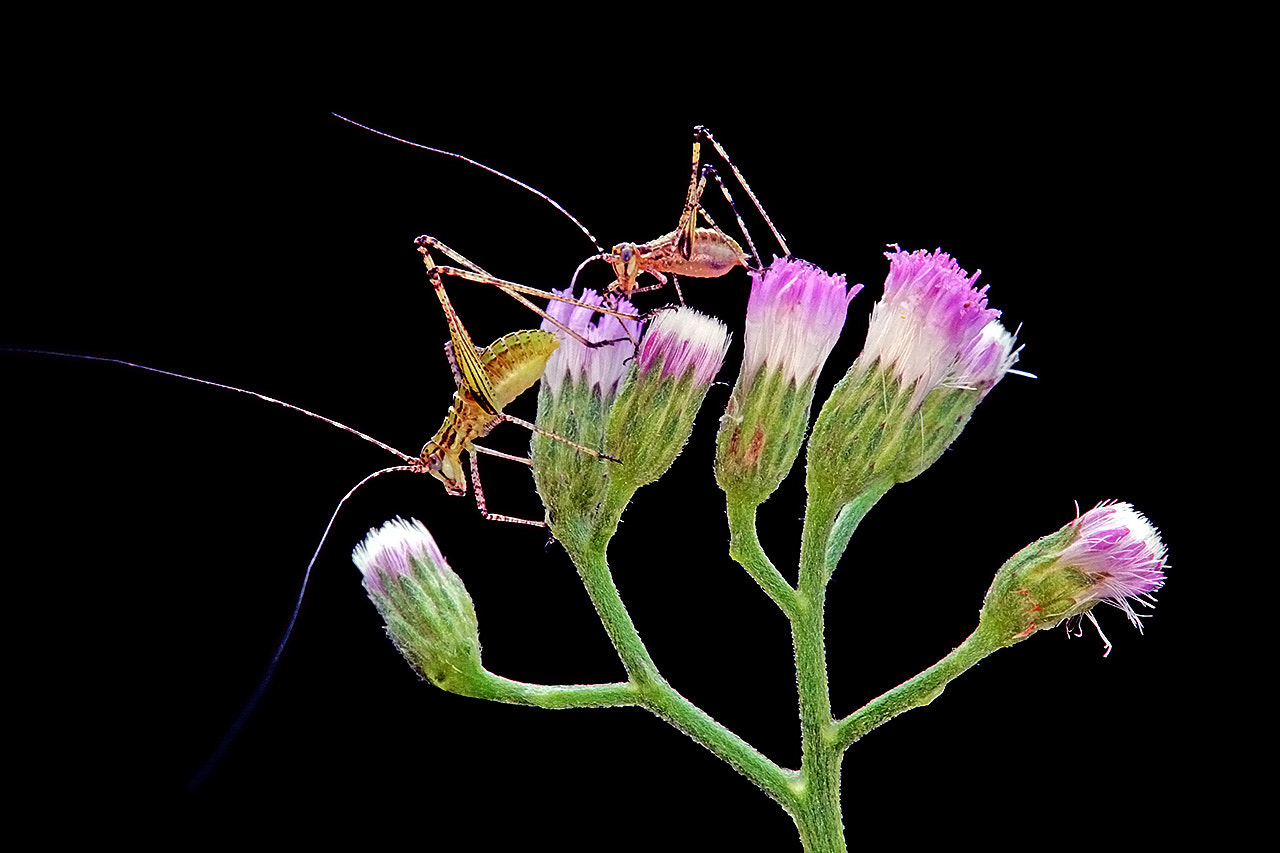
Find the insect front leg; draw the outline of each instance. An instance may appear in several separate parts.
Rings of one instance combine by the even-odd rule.
[[[526,295],[553,300],[588,309],[594,312],[634,321],[640,319],[639,315],[623,312],[606,305],[595,305],[540,289],[495,277],[433,237],[423,234],[415,242],[431,270],[436,273],[496,287],[539,316],[555,325],[565,333],[589,348],[595,348],[630,339],[629,333],[625,338],[602,341],[590,341],[547,313],[544,309],[527,299]],[[436,265],[430,256],[428,247],[436,249],[465,268]]]
[[[479,472],[478,461],[478,452],[482,452],[508,459],[524,462],[529,465],[528,460],[472,445],[470,456],[473,491],[478,510],[486,520],[523,524],[532,526],[543,527],[547,526],[544,521],[524,519],[507,515],[492,513],[488,511]]]
[[[577,443],[557,434],[543,429],[532,423],[505,413],[499,413],[497,417],[502,420],[514,423],[524,427],[531,431],[571,446],[580,452],[585,453],[596,458],[621,463],[620,459]]]

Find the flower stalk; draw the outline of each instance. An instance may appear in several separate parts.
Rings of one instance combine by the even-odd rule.
[[[779,803],[793,819],[806,852],[829,853],[846,850],[840,794],[844,750],[893,717],[936,700],[950,682],[994,652],[1056,625],[1090,619],[1098,602],[1116,607],[1141,629],[1134,603],[1149,607],[1164,578],[1166,549],[1154,527],[1127,503],[1103,503],[1015,554],[995,574],[974,631],[943,659],[840,719],[833,713],[825,639],[826,591],[837,563],[866,515],[894,485],[919,476],[950,448],[979,404],[1017,360],[1018,349],[971,276],[943,252],[892,252],[884,294],[873,308],[865,346],[822,405],[807,440],[807,501],[794,586],[765,551],[755,529],[758,510],[790,472],[806,437],[817,379],[843,327],[849,302],[861,288],[790,257],[753,274],[742,365],[719,424],[714,475],[726,498],[730,552],[788,619],[795,661],[802,764],[795,770],[782,768],[684,697],[663,677],[620,596],[606,554],[624,511],[637,490],[665,474],[688,442],[695,417],[723,363],[730,339],[723,323],[683,307],[659,312],[646,328],[553,301],[548,313],[590,341],[614,341],[594,348],[566,339],[549,362],[538,402],[538,426],[621,461],[604,461],[545,435],[534,435],[530,461],[551,532],[567,551],[622,665],[625,681],[583,685],[529,685],[488,672],[481,663],[476,613],[465,587],[420,522],[393,521],[373,533],[352,555],[398,649],[427,680],[449,692],[544,708],[641,706],[701,743]],[[580,300],[598,306],[602,298],[588,291]]]

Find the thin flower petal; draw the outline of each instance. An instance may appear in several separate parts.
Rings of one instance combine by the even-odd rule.
[[[1154,526],[1129,503],[1104,502],[1079,517],[1073,524],[1079,531],[1079,536],[1061,554],[1058,562],[1084,572],[1094,583],[1082,599],[1101,601],[1119,609],[1141,630],[1141,622],[1130,601],[1149,607],[1155,605],[1151,594],[1164,584],[1167,549]]]
[[[786,370],[792,380],[799,384],[808,380],[819,370],[837,341],[845,321],[849,302],[864,286],[859,284],[847,289],[844,276],[829,274],[802,260],[790,258],[776,259],[764,271],[751,271],[753,282],[745,326],[743,372],[745,377],[754,377],[762,365]]]
[[[672,310],[661,311],[653,321],[642,343],[638,360],[640,372],[648,372],[659,357],[663,358],[661,377],[682,377],[691,366],[694,371],[695,385],[709,385],[721,368],[729,345],[729,334],[725,325],[715,318],[682,306]]]
[[[617,341],[609,346],[587,348],[550,321],[543,319],[541,329],[559,334],[561,345],[548,361],[544,377],[553,393],[558,394],[565,375],[584,377],[591,387],[597,387],[602,395],[609,396],[616,392],[619,383],[626,373],[628,360],[635,354],[631,341],[640,341],[642,326],[641,321],[624,319],[595,312],[588,308],[550,299],[546,312],[553,318],[592,342],[610,340]],[[592,305],[603,305],[603,298],[595,290],[586,289],[577,300]],[[636,313],[632,304],[624,298],[619,300],[613,309],[623,313]],[[553,290],[558,295],[572,297],[572,290]]]
[[[1015,338],[1000,322],[994,320],[986,325],[961,354],[951,373],[939,383],[944,386],[980,390],[983,398],[1004,377],[1018,360],[1021,347],[1014,348]]]
[[[429,532],[421,522],[415,519],[406,521],[398,517],[385,523],[382,527],[371,530],[364,541],[357,545],[351,556],[363,576],[365,585],[373,591],[385,594],[382,575],[393,579],[402,576],[411,576],[413,572],[411,560],[416,559],[434,566],[447,566],[446,560]]]
[[[960,365],[986,327],[1000,316],[1000,311],[986,307],[986,288],[977,289],[975,283],[981,270],[970,276],[947,253],[918,251],[910,253],[899,250],[885,255],[891,261],[883,297],[873,308],[866,344],[861,357],[869,361],[878,359],[884,365],[896,365],[898,374],[904,383],[918,382],[914,396],[917,403],[952,375],[966,372]],[[984,350],[987,360],[1002,361]]]

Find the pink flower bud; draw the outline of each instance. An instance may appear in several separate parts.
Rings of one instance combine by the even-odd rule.
[[[641,346],[638,362],[641,374],[648,373],[658,359],[662,358],[661,378],[674,377],[678,379],[684,376],[687,370],[693,369],[694,385],[700,387],[709,385],[721,368],[729,345],[729,335],[725,326],[719,320],[682,306],[672,310],[661,311],[652,322]]]

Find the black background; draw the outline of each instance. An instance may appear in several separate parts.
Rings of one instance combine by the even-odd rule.
[[[374,136],[329,116],[329,109],[399,136],[470,156],[545,190],[586,223],[602,243],[649,239],[673,228],[686,184],[692,125],[706,123],[728,149],[799,256],[865,285],[822,380],[818,401],[854,357],[887,268],[884,245],[946,250],[991,285],[990,300],[1026,346],[1019,366],[1040,378],[1007,377],[938,466],[884,498],[857,534],[830,588],[826,615],[833,704],[841,716],[939,659],[970,631],[990,577],[1007,556],[1102,499],[1130,500],[1162,530],[1171,549],[1170,581],[1142,637],[1112,609],[1097,612],[1116,649],[1104,660],[1099,639],[1048,632],[984,661],[935,702],[875,732],[846,755],[843,794],[849,835],[900,831],[921,840],[998,820],[1016,826],[1098,801],[1100,774],[1113,797],[1167,799],[1195,784],[1183,772],[1213,739],[1182,734],[1189,683],[1208,684],[1197,619],[1207,600],[1189,470],[1206,427],[1187,370],[1203,370],[1194,260],[1227,213],[1204,200],[1215,183],[1201,128],[1218,117],[1190,80],[1118,72],[1096,83],[1053,74],[897,85],[889,76],[819,77],[787,88],[733,78],[659,74],[651,89],[586,87],[573,75],[451,87],[425,68],[397,90],[208,84],[178,92],[144,84],[88,93],[57,116],[35,111],[21,141],[34,168],[13,250],[37,266],[9,284],[1,343],[118,358],[263,392],[344,422],[414,454],[442,420],[453,386],[440,349],[448,335],[411,240],[430,232],[494,273],[541,287],[561,286],[592,247],[569,221],[537,198],[471,166]],[[4,353],[12,623],[24,626],[11,702],[21,721],[18,765],[33,790],[169,799],[198,825],[234,827],[250,813],[293,823],[302,800],[308,825],[388,821],[426,834],[472,820],[496,850],[528,831],[573,849],[603,849],[585,830],[612,828],[611,849],[662,843],[681,849],[798,849],[789,817],[705,750],[638,709],[548,712],[457,698],[418,681],[386,639],[348,555],[367,530],[398,514],[425,521],[475,598],[487,666],[509,677],[544,683],[617,681],[623,674],[565,555],[536,529],[490,523],[430,480],[400,473],[363,488],[342,511],[317,562],[294,637],[260,707],[198,791],[185,789],[252,690],[281,634],[309,557],[337,500],[360,478],[394,459],[330,427],[247,397],[113,365]],[[616,580],[659,667],[676,688],[785,767],[800,758],[786,621],[726,553],[727,527],[709,463],[724,387],[714,387],[688,447],[666,479],[639,492],[610,551]],[[458,282],[449,291],[478,343],[537,322],[503,295]],[[776,563],[793,566],[803,505],[802,458],[794,476],[762,510],[762,536]],[[690,303],[724,318],[736,335],[722,381],[735,377],[748,278],[740,271],[720,280],[683,282]],[[526,469],[490,460],[485,489],[495,511],[535,517],[541,512]],[[508,426],[491,443],[517,453],[528,440]],[[767,228],[748,218],[758,245],[771,252]],[[705,202],[723,225],[731,218],[715,194]],[[532,394],[514,410],[531,418]]]

